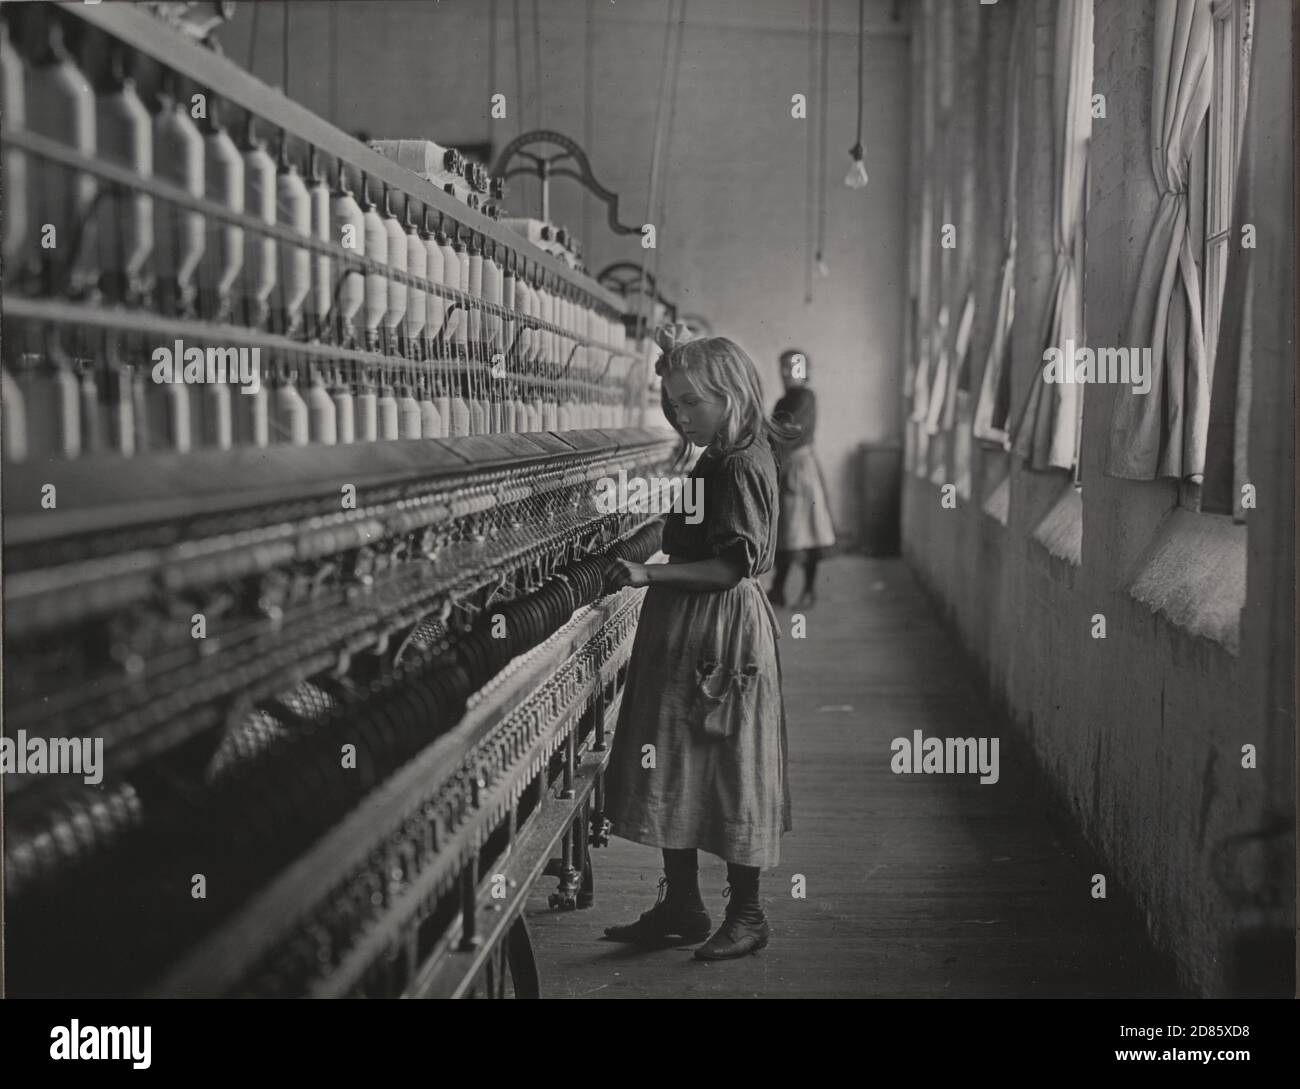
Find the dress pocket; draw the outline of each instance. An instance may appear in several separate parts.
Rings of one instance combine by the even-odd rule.
[[[704,737],[713,740],[725,740],[737,736],[746,720],[753,717],[759,670],[755,662],[734,670],[716,659],[702,659],[696,663],[695,684],[688,715],[691,727]]]

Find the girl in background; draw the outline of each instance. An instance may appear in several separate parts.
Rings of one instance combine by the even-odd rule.
[[[782,379],[786,392],[774,407],[773,420],[798,427],[800,436],[782,448],[782,465],[780,483],[780,514],[774,579],[769,593],[771,604],[786,606],[785,587],[790,568],[801,552],[804,559],[804,586],[795,608],[806,609],[815,604],[815,583],[818,564],[825,550],[835,546],[836,535],[823,476],[813,445],[816,416],[816,398],[808,384],[810,364],[805,353],[789,348],[780,357]]]
[[[701,961],[740,957],[767,946],[771,932],[759,899],[759,871],[779,864],[781,835],[791,828],[786,729],[777,646],[777,620],[756,578],[771,568],[776,542],[778,468],[772,443],[794,439],[794,431],[765,419],[761,386],[754,363],[734,342],[722,337],[693,340],[684,325],[656,329],[655,338],[664,352],[656,364],[665,416],[686,443],[706,447],[689,475],[702,478],[703,519],[692,525],[681,512],[667,514],[661,542],[668,564],[613,563],[610,586],[648,586],[637,629],[606,778],[606,812],[615,835],[662,849],[664,866],[658,902],[634,922],[605,930],[610,940],[657,945],[672,935],[694,941],[708,936],[713,924],[698,888],[698,849],[726,860],[730,896],[722,925],[694,954]]]

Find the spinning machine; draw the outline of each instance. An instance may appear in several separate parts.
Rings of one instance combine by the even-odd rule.
[[[625,332],[627,301],[501,223],[501,189],[448,153],[459,183],[416,172],[332,127],[142,5],[33,4],[0,9],[3,129],[4,736],[27,752],[103,743],[96,774],[53,774],[34,766],[5,775],[6,984],[10,995],[369,996],[537,995],[540,983],[522,910],[531,885],[553,875],[552,908],[587,907],[594,893],[589,847],[605,842],[601,779],[642,591],[603,592],[609,556],[646,560],[659,550],[657,518],[596,505],[600,477],[672,475],[676,440],[640,426],[648,379],[643,341]]]

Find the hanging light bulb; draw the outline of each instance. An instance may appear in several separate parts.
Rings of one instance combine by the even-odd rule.
[[[829,267],[825,261],[823,255],[819,249],[815,256],[815,263],[816,275],[820,278],[825,278],[829,276],[830,272]]]
[[[852,162],[845,179],[845,186],[851,189],[864,189],[868,183],[868,175],[864,161],[864,150],[861,143],[857,143],[850,151]]]
[[[864,189],[868,183],[868,175],[865,167],[862,135],[863,131],[863,113],[864,91],[863,85],[864,23],[864,0],[859,0],[858,23],[857,112],[856,140],[850,151],[852,162],[845,179],[845,186],[851,189]]]

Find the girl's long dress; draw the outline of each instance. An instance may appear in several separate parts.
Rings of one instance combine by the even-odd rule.
[[[805,386],[794,386],[778,401],[773,413],[774,418],[799,425],[803,429],[800,437],[782,446],[782,470],[780,474],[780,512],[777,548],[782,551],[799,551],[815,548],[830,548],[836,544],[836,534],[823,474],[813,446],[816,417],[816,401],[812,390]]]
[[[777,508],[777,472],[773,451],[765,437],[720,459],[706,450],[690,474],[702,480],[703,519],[692,525],[681,512],[666,516],[662,546],[672,562],[691,562],[723,554],[734,555],[747,572],[736,588],[702,593],[653,584],[647,589],[634,642],[606,778],[606,812],[617,836],[660,848],[699,848],[735,864],[771,868],[780,862],[780,835],[792,828],[787,773],[786,721],[781,687],[777,619],[756,578],[773,565]]]

